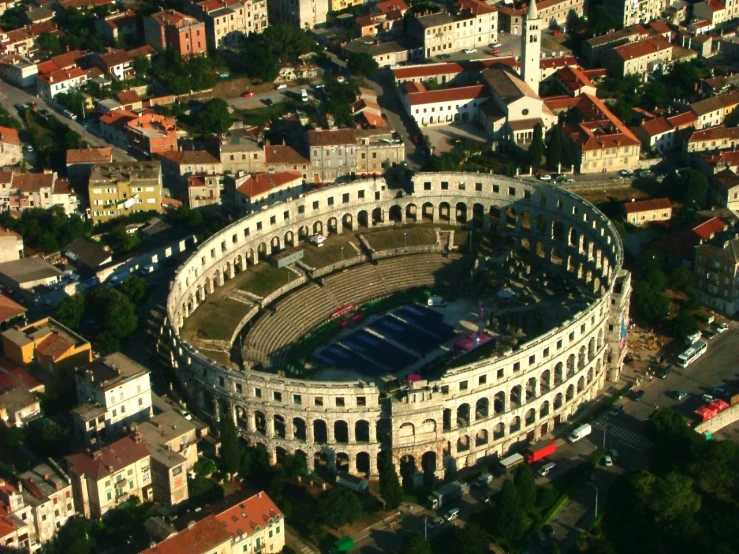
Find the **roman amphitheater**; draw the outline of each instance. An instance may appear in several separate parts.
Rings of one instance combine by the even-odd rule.
[[[442,476],[444,471],[487,462],[541,439],[597,397],[607,380],[617,381],[624,356],[631,277],[623,268],[622,240],[605,216],[585,200],[556,186],[493,175],[457,173],[418,173],[413,178],[413,193],[390,189],[383,179],[368,179],[330,186],[278,203],[235,222],[202,244],[176,272],[168,296],[166,332],[173,364],[196,412],[214,423],[228,414],[247,441],[265,446],[274,463],[288,452],[305,456],[309,467],[376,475],[379,452],[390,453],[401,473],[413,469]],[[328,238],[320,249],[305,239],[319,234]],[[440,296],[449,301],[445,307],[435,305]]]

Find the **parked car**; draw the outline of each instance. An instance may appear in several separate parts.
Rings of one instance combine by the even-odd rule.
[[[282,90],[287,89],[287,84],[282,83],[282,84],[277,85],[276,88],[278,90]]]
[[[466,48],[463,52],[466,54],[472,54],[477,52],[477,49],[471,48],[467,49]]]
[[[442,517],[438,517],[433,519],[427,523],[427,527],[430,531],[431,530],[435,529],[443,525],[445,521]]]
[[[25,112],[26,108],[26,106],[22,104],[18,103],[17,102],[14,106],[15,109],[21,114]]]
[[[255,94],[253,91],[246,91],[241,94],[242,99],[243,98],[250,98],[256,95]]]
[[[560,30],[558,29],[553,31],[553,36],[560,36],[564,33]]]
[[[269,98],[266,98],[262,99],[262,101],[264,104],[268,106],[273,104],[273,101]]]
[[[631,397],[633,401],[638,401],[644,396],[645,392],[644,390],[640,390],[633,392]]]
[[[715,399],[715,397],[711,394],[706,394],[708,393],[704,394],[701,397],[703,401],[709,403],[714,401]]]
[[[675,397],[677,401],[684,399],[687,395],[687,393],[683,391],[678,391],[675,393]]]
[[[37,112],[42,116],[42,117],[47,118],[50,116],[50,111],[49,113],[48,109],[42,109]]]
[[[705,329],[702,334],[706,339],[710,340],[714,338],[719,335],[718,331],[711,329]]]
[[[616,417],[622,414],[625,408],[624,404],[621,404],[614,406],[610,413],[611,417]]]
[[[452,521],[458,518],[459,516],[459,512],[460,512],[459,508],[453,508],[447,512],[444,516],[445,521]]]
[[[660,379],[666,379],[668,375],[672,372],[673,368],[671,365],[660,369],[657,375]]]
[[[723,387],[715,387],[712,392],[713,395],[717,397],[726,397],[730,395],[729,391]]]
[[[142,275],[147,275],[153,273],[157,268],[157,264],[151,263],[153,264],[148,264],[144,266],[139,269],[139,273]]]
[[[565,184],[572,184],[576,182],[574,178],[566,178],[564,181]]]
[[[186,410],[183,409],[178,412],[187,420],[192,420],[192,415]]]
[[[538,179],[542,181],[547,181],[547,182],[552,180],[551,176],[547,174],[543,174],[538,176]]]
[[[728,324],[724,323],[720,323],[716,328],[716,330],[718,333],[722,333],[727,330],[729,329]]]
[[[633,176],[633,172],[632,170],[625,169],[623,170],[622,170],[618,173],[623,177],[629,177]]]
[[[610,455],[606,455],[603,459],[604,465],[607,467],[609,467],[613,465],[613,460]]]

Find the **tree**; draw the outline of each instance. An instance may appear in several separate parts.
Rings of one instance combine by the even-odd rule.
[[[269,456],[265,448],[255,445],[242,448],[242,454],[240,466],[240,472],[242,476],[263,476],[269,468],[270,464]]]
[[[241,447],[239,443],[239,436],[232,416],[228,413],[222,413],[219,428],[221,444],[220,455],[228,474],[233,475],[238,472],[241,462]]]
[[[415,536],[406,544],[402,551],[402,554],[431,554],[431,544],[425,539],[421,537]]]
[[[537,124],[534,128],[532,142],[529,147],[529,158],[530,162],[533,167],[540,167],[544,153],[543,133],[541,124]]]
[[[597,5],[590,13],[590,23],[589,25],[592,36],[599,36],[607,33],[615,29],[617,25],[617,22],[610,8],[604,5]]]
[[[44,58],[59,55],[64,51],[60,39],[56,34],[48,33],[41,33],[36,39],[36,44],[40,53]]]
[[[520,500],[515,485],[510,479],[506,479],[496,500],[495,510],[496,516],[493,527],[496,535],[507,539],[514,540],[520,535],[522,523],[522,514]]]
[[[291,479],[295,479],[299,476],[307,474],[307,463],[305,457],[297,454],[288,454],[283,458],[282,467],[284,470],[286,478]]]
[[[351,55],[347,64],[347,68],[354,74],[360,74],[366,77],[370,77],[379,67],[379,65],[373,57],[366,53],[357,53]]]
[[[145,303],[148,299],[150,294],[150,290],[148,282],[143,278],[136,276],[132,276],[124,281],[121,286],[121,290],[133,303],[137,305]]]
[[[219,98],[214,98],[207,102],[204,107],[195,117],[195,124],[199,132],[204,135],[225,134],[231,126],[231,117],[227,103],[223,100]]]
[[[682,308],[679,312],[678,316],[672,321],[672,328],[674,336],[682,339],[689,336],[693,335],[698,332],[699,328],[697,319],[686,309]]]
[[[80,516],[72,516],[64,525],[48,545],[44,545],[44,553],[55,554],[65,554],[74,552],[76,554],[92,554],[96,549],[97,543],[93,537],[93,527],[90,521]]]
[[[560,125],[556,125],[553,130],[551,139],[547,149],[547,153],[546,157],[547,161],[547,166],[552,170],[558,170],[562,159],[562,129]]]
[[[147,75],[151,69],[151,62],[148,56],[139,56],[134,59],[132,64],[136,75],[143,76]]]
[[[520,503],[521,508],[524,512],[533,508],[536,502],[537,495],[537,491],[534,474],[531,468],[528,464],[522,464],[517,469],[514,476],[514,482]]]
[[[59,322],[73,330],[78,329],[85,314],[86,306],[86,298],[84,294],[77,294],[64,298],[60,303],[56,312],[55,317]]]
[[[671,270],[669,280],[671,288],[674,290],[678,290],[686,293],[690,293],[693,290],[695,282],[693,273],[686,265],[681,265]]]
[[[705,175],[695,170],[689,169],[681,172],[681,173],[675,184],[676,191],[680,200],[687,204],[701,203],[705,200],[708,187],[708,182]]]
[[[203,457],[195,463],[194,468],[196,475],[200,475],[206,478],[217,470],[215,463],[210,458]]]
[[[480,527],[473,523],[469,523],[463,528],[454,527],[452,536],[454,540],[455,550],[459,554],[485,554],[489,552],[489,547],[490,541],[486,532]]]
[[[87,296],[85,317],[95,323],[94,328],[95,335],[92,342],[99,353],[103,355],[120,350],[121,342],[130,336],[136,329],[139,324],[134,305],[128,297],[109,287],[99,287]]]
[[[390,455],[385,454],[381,457],[379,467],[380,493],[386,505],[386,509],[391,510],[397,509],[401,504],[403,496],[403,492],[397,472],[396,468]]]
[[[663,478],[656,481],[650,501],[650,506],[654,514],[656,521],[663,521],[678,520],[693,515],[699,511],[701,506],[701,496],[693,490],[693,480],[686,476],[672,471]]]
[[[346,488],[341,486],[336,486],[321,496],[316,507],[316,521],[332,528],[337,529],[346,524],[351,524],[355,522],[360,518],[362,511],[361,505],[355,494]]]

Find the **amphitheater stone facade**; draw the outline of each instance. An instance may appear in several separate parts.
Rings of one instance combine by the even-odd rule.
[[[312,460],[376,476],[379,451],[391,452],[398,468],[409,463],[440,475],[444,470],[464,467],[505,453],[521,441],[535,441],[572,416],[583,403],[594,400],[607,380],[617,381],[623,361],[630,294],[630,274],[622,269],[623,253],[621,238],[605,216],[585,200],[558,187],[494,175],[455,173],[422,173],[415,175],[412,195],[388,188],[383,180],[364,180],[320,189],[245,217],[204,242],[178,270],[170,286],[166,328],[174,365],[196,411],[215,422],[225,416],[232,417],[248,442],[263,444],[275,462],[281,453],[299,453]],[[331,382],[298,379],[252,369],[241,371],[223,367],[196,349],[179,335],[184,321],[205,297],[248,265],[262,263],[265,257],[314,233],[330,233],[363,227],[424,220],[445,223],[475,222],[485,230],[496,225],[498,234],[520,251],[559,265],[594,294],[594,300],[562,325],[506,353],[449,370],[420,389],[389,392],[367,381]]]

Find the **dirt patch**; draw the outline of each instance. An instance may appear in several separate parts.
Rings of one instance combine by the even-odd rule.
[[[252,82],[248,77],[242,76],[219,81],[213,88],[213,93],[215,97],[227,99],[238,97],[246,90],[250,90],[256,93],[260,93],[272,90],[274,85],[271,83],[263,83],[256,81]]]
[[[593,203],[607,202],[613,200],[621,202],[626,201],[630,201],[632,198],[636,200],[648,199],[652,196],[646,191],[631,187],[626,187],[622,188],[594,189],[577,190],[578,195]]]

